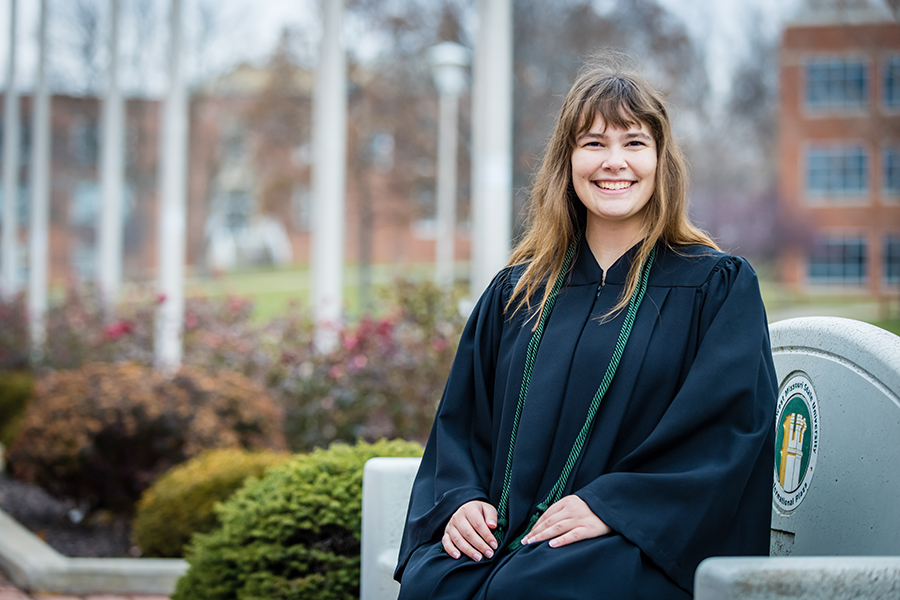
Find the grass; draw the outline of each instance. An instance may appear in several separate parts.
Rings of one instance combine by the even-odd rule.
[[[192,278],[186,282],[186,295],[197,297],[219,297],[233,295],[250,298],[254,304],[253,319],[262,322],[284,315],[289,310],[311,310],[310,304],[311,272],[307,265],[289,268],[231,272],[220,276]],[[370,278],[371,282],[370,298],[363,298],[360,283],[360,269],[356,266],[347,266],[344,271],[344,296],[345,314],[351,319],[363,314],[363,305],[367,304],[372,312],[378,313],[378,301],[389,291],[391,282],[398,278],[406,278],[414,280],[424,280],[432,276],[433,264],[417,264],[402,266],[381,264],[372,266]],[[465,276],[467,265],[459,262],[456,269],[458,279]]]
[[[215,297],[237,295],[250,298],[254,303],[253,319],[260,321],[267,321],[282,315],[289,310],[310,310],[311,273],[306,265],[288,268],[235,272],[215,277],[200,277],[189,280],[186,285],[186,293],[191,296]],[[796,316],[818,315],[851,318],[872,323],[900,336],[900,296],[890,300],[878,300],[868,295],[839,293],[801,294],[790,291],[771,280],[763,269],[761,283],[761,292],[771,322]],[[347,266],[344,273],[344,303],[347,316],[352,319],[363,313],[364,301],[377,314],[379,300],[389,291],[391,282],[399,277],[421,280],[431,277],[433,266],[429,263],[402,266],[381,264],[372,266],[371,277],[372,284],[371,297],[367,300],[361,297],[359,267]],[[467,272],[467,263],[458,263],[457,268],[457,280],[464,279]]]

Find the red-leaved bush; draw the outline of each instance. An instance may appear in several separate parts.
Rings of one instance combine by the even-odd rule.
[[[287,448],[281,426],[282,412],[263,387],[240,374],[221,372],[214,375],[187,366],[170,379],[146,366],[133,364],[90,363],[77,369],[45,373],[35,386],[34,395],[26,410],[25,418],[8,458],[17,479],[36,483],[54,495],[125,513],[161,472],[207,449],[227,447],[278,450]]]

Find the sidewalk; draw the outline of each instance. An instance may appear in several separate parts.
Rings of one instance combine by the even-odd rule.
[[[115,595],[97,595],[75,596],[52,594],[37,594],[31,595],[16,588],[8,579],[4,573],[0,572],[0,600],[69,600],[168,600],[168,597],[156,595],[129,595],[125,596]]]

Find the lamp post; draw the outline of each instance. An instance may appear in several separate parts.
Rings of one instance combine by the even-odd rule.
[[[452,42],[443,42],[430,49],[429,56],[435,85],[440,95],[439,139],[438,156],[435,260],[436,264],[436,282],[440,285],[450,287],[453,281],[454,243],[456,220],[457,143],[458,102],[460,94],[466,89],[466,68],[469,63],[469,51],[459,44]]]

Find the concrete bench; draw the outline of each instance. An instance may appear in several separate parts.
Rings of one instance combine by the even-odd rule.
[[[364,468],[362,512],[361,569],[361,600],[396,600],[399,593],[399,584],[393,580],[393,572],[397,562],[401,537],[413,482],[420,462],[419,458],[375,458],[368,460]]]
[[[780,385],[778,428],[782,431],[781,444],[776,443],[776,468],[787,462],[785,472],[774,473],[771,558],[711,558],[700,564],[695,577],[696,600],[763,599],[900,599],[900,436],[900,338],[876,327],[847,319],[812,317],[777,322],[770,327],[773,354]],[[784,442],[786,425],[798,438]],[[793,466],[793,482],[786,480]]]
[[[698,600],[763,599],[819,600],[823,598],[900,599],[900,476],[896,475],[900,451],[900,338],[876,327],[847,319],[813,317],[783,321],[770,326],[775,364],[780,384],[779,441],[772,524],[772,558],[714,558],[704,561],[697,570],[695,596]],[[361,575],[361,600],[396,600],[400,587],[392,578],[411,487],[419,459],[377,459],[369,460],[364,470]],[[790,427],[785,436],[785,420]]]

